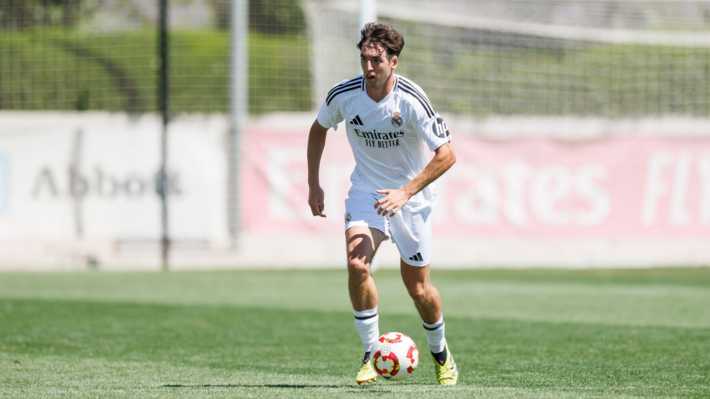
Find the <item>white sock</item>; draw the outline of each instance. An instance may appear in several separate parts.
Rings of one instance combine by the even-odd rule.
[[[355,320],[355,324],[363,344],[364,344],[366,352],[371,352],[373,346],[379,337],[379,324],[378,326],[379,317],[377,311],[377,306],[373,309],[362,311],[354,311]]]
[[[423,324],[427,338],[428,344],[432,353],[439,353],[444,351],[446,342],[445,335],[445,325],[443,315],[436,323],[430,324],[423,321]]]

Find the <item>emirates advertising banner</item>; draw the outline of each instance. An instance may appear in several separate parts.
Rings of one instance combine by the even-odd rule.
[[[434,235],[480,238],[611,238],[710,238],[710,137],[684,137],[679,134],[656,136],[638,134],[571,141],[536,136],[497,140],[456,133],[451,124],[457,163],[436,182],[439,198],[433,214]],[[244,140],[246,163],[242,169],[244,230],[255,232],[342,234],[344,223],[344,200],[350,185],[349,178],[354,166],[354,160],[343,129],[329,131],[320,169],[321,185],[325,193],[325,218],[313,218],[307,203],[308,193],[306,152],[307,130],[297,132],[263,128],[249,129]]]

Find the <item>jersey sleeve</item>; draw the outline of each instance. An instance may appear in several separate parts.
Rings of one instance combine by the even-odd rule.
[[[451,140],[450,133],[444,119],[437,113],[433,109],[426,96],[420,94],[410,101],[410,117],[411,125],[425,141],[432,152]]]
[[[325,128],[332,128],[337,131],[338,124],[344,119],[341,113],[340,108],[340,102],[338,97],[335,97],[329,102],[327,97],[323,103],[319,111],[317,119],[319,124]]]
[[[339,107],[339,102],[333,101],[329,106],[324,102],[319,111],[317,118],[319,124],[325,128],[332,128],[337,131],[338,124],[344,119],[341,114]]]

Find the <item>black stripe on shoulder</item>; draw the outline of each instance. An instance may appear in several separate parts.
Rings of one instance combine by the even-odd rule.
[[[358,85],[347,87],[335,92],[326,100],[326,104],[329,106],[331,102],[337,95],[345,92],[359,89],[359,84],[356,84]]]
[[[348,81],[342,83],[335,86],[328,92],[328,96],[333,92],[338,89],[343,87],[346,85],[350,84],[359,80],[359,78],[355,78]]]
[[[355,82],[348,84],[337,88],[337,89],[330,93],[326,99],[326,100],[329,104],[331,99],[332,100],[337,94],[342,92],[343,90],[347,91],[347,89],[351,89],[352,88],[357,89],[359,85],[360,87],[360,82]]]
[[[365,79],[364,74],[361,80],[361,91],[365,91]]]
[[[406,78],[402,77],[400,77],[402,83],[410,87],[420,94],[424,95],[424,93],[422,89],[417,87],[417,85],[412,81]]]
[[[400,86],[403,90],[406,89],[405,91],[411,94],[417,98],[427,111],[427,113],[431,118],[435,113],[432,106],[429,102],[425,95],[418,90],[410,83],[403,79]]]
[[[398,88],[399,78],[398,76],[395,76],[395,81],[392,91],[394,91]]]
[[[405,87],[405,85],[400,85],[399,89],[411,95],[417,99],[422,105],[426,112],[429,118],[433,117],[434,115],[433,110],[430,110],[430,109],[426,103],[426,102],[421,99],[415,92]]]
[[[431,110],[433,111],[433,107],[432,105],[423,91],[419,88],[412,82],[404,78],[402,78],[401,83],[402,81],[402,84],[410,89],[419,95],[420,98],[426,102]]]
[[[328,93],[329,96],[333,91],[334,91],[344,86],[352,83],[358,79],[356,78],[345,82],[338,84],[331,89]]]

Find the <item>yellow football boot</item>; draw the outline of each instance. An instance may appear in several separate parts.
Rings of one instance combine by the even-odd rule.
[[[455,385],[457,381],[458,376],[458,372],[456,364],[452,356],[448,347],[448,343],[446,343],[446,350],[447,354],[446,361],[442,365],[434,358],[436,377],[437,375],[437,380],[440,385]]]
[[[362,366],[357,374],[356,379],[357,384],[368,383],[373,382],[377,379],[377,374],[372,365],[372,361],[369,357],[366,362],[363,358]]]

